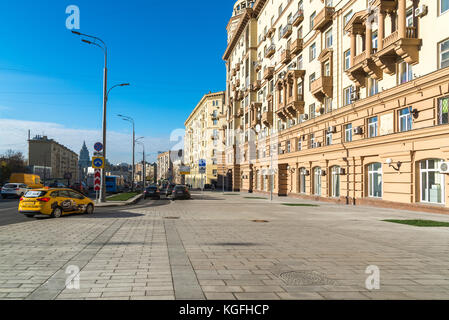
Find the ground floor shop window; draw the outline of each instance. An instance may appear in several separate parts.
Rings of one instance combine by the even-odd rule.
[[[420,162],[420,173],[421,181],[420,185],[421,191],[421,202],[427,203],[442,204],[444,203],[444,187],[445,179],[444,175],[439,172],[439,167],[442,161],[438,159],[432,159],[428,160],[424,160]]]
[[[331,196],[334,197],[340,197],[340,167],[338,166],[334,166],[331,170]]]
[[[321,196],[321,184],[322,172],[320,167],[316,167],[314,170],[314,186],[313,191],[314,195]]]
[[[380,163],[373,163],[368,166],[368,195],[369,197],[378,198],[382,198],[382,164]]]
[[[298,188],[300,193],[306,193],[306,170],[305,168],[301,168],[299,171],[299,188]]]

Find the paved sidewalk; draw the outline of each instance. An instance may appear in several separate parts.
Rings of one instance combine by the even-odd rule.
[[[194,200],[186,201],[141,203],[136,206],[113,209],[107,213],[42,220],[0,227],[0,299],[261,299],[449,299],[449,228],[421,228],[384,222],[383,219],[429,219],[449,222],[449,216],[364,207],[351,207],[322,203],[317,207],[286,207],[280,202],[313,203],[299,200],[275,201],[245,198],[253,195],[225,195],[207,192],[194,195]],[[380,290],[367,290],[365,283],[368,276],[365,272],[368,266],[377,266],[380,271]],[[79,267],[80,289],[70,289],[66,287],[68,265]]]
[[[143,194],[138,194],[138,195],[126,201],[108,201],[106,197],[106,203],[99,203],[101,202],[95,203],[96,208],[97,207],[116,207],[125,206],[129,205],[134,204],[143,198]]]

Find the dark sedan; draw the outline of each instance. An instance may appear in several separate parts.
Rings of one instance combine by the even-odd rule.
[[[172,200],[185,199],[191,199],[191,197],[190,193],[188,189],[185,185],[176,185],[173,189],[172,196]]]
[[[160,199],[160,191],[158,187],[154,186],[149,186],[151,187],[147,187],[144,192],[144,199],[150,198],[155,199]]]

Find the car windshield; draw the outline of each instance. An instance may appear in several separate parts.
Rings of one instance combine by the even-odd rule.
[[[43,196],[48,192],[44,191],[28,191],[25,195],[26,198],[38,198]]]
[[[175,189],[178,190],[183,190],[186,188],[183,186],[176,186]]]
[[[17,188],[18,186],[14,184],[7,184],[3,187],[6,188]]]

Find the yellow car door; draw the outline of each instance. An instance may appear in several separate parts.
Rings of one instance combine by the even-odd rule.
[[[86,209],[86,204],[85,197],[78,193],[74,191],[68,191],[69,195],[70,195],[70,199],[74,201],[76,208],[75,207],[75,212],[79,213],[83,213]]]
[[[63,210],[63,214],[66,214],[78,212],[78,206],[75,200],[75,199],[72,198],[71,191],[67,190],[60,190],[59,193],[58,200],[58,204],[62,209]]]

